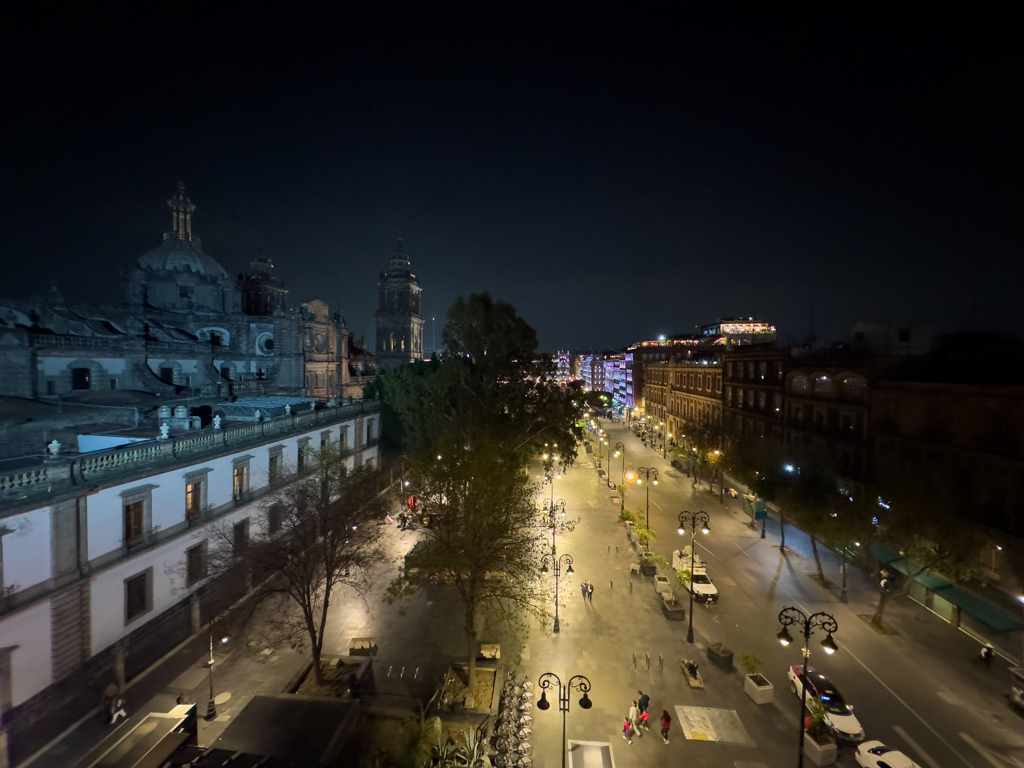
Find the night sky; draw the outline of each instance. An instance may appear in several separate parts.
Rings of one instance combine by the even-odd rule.
[[[363,3],[324,17],[302,5],[244,6],[218,17],[217,4],[136,4],[137,15],[119,15],[93,3],[81,17],[54,6],[35,18],[6,19],[1,51],[5,84],[0,213],[4,295],[26,297],[57,283],[71,301],[116,302],[119,271],[159,243],[171,220],[165,202],[181,179],[197,208],[193,223],[206,251],[235,275],[260,251],[273,259],[295,306],[316,295],[343,311],[351,329],[372,341],[377,278],[401,237],[424,289],[424,313],[439,320],[456,296],[485,290],[512,304],[538,331],[543,349],[618,347],[662,334],[685,333],[718,317],[753,314],[777,324],[783,341],[802,341],[812,324],[820,339],[845,339],[854,321],[933,320],[939,329],[1024,330],[1022,235],[1022,32],[1020,4],[913,5],[915,10],[776,4],[779,15],[754,15],[753,5],[721,4],[722,15],[679,13],[677,5],[540,5]]]

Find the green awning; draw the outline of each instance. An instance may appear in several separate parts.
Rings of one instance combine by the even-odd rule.
[[[947,600],[991,627],[999,631],[1015,631],[1024,629],[1024,622],[1007,611],[960,587],[952,585],[935,593],[939,596]]]
[[[961,587],[955,586],[945,579],[930,571],[926,571],[916,577],[915,581],[939,596],[998,631],[1013,631],[1024,629],[1024,622],[1006,610],[972,593]],[[909,573],[910,569],[905,559],[897,552],[879,543],[872,543],[870,550],[873,556],[881,563],[896,570],[905,575]]]

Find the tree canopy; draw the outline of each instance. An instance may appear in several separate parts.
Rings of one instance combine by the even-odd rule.
[[[523,466],[529,457],[542,452],[545,443],[557,444],[570,462],[583,431],[576,425],[578,389],[559,386],[551,375],[550,365],[535,365],[536,334],[508,303],[493,300],[487,293],[471,295],[468,300],[459,298],[449,311],[443,335],[448,351],[436,361],[405,366],[381,376],[380,387],[385,407],[398,418],[405,456],[414,462],[432,461],[436,455],[449,456],[461,451],[494,446],[505,460]]]

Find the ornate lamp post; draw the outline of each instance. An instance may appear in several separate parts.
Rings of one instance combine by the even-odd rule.
[[[637,476],[636,481],[638,485],[643,483],[646,479],[648,482],[646,493],[645,511],[646,517],[646,524],[649,528],[649,495],[650,485],[658,485],[658,468],[640,467],[637,471]]]
[[[542,557],[541,568],[541,573],[545,575],[549,572],[548,559],[550,558],[553,564],[555,584],[555,617],[553,627],[553,632],[560,633],[559,604],[559,587],[560,569],[563,559],[567,565],[566,576],[572,576],[574,572],[572,566],[573,558],[568,554],[564,554],[560,556],[548,555],[547,554]]]
[[[623,442],[619,441],[615,444],[616,453],[615,456],[622,455],[622,474],[623,482],[625,482],[625,447]],[[620,496],[620,513],[624,508],[624,496]]]
[[[695,551],[695,534],[698,524],[700,524],[701,532],[706,535],[709,531],[708,525],[710,521],[708,513],[701,511],[683,511],[678,514],[679,527],[677,533],[682,536],[685,532],[685,526],[689,522],[691,533],[691,552],[689,616],[689,625],[686,639],[690,643],[694,643],[693,624],[693,586]]]
[[[838,625],[833,615],[823,612],[818,612],[808,616],[796,607],[787,607],[782,610],[778,616],[782,629],[776,636],[785,648],[794,641],[788,630],[788,626],[797,625],[802,629],[804,641],[802,652],[803,658],[801,681],[801,703],[798,722],[799,728],[798,768],[802,768],[804,739],[804,714],[806,706],[808,661],[810,654],[808,646],[811,634],[816,629],[822,629],[828,634],[821,644],[826,654],[831,655],[838,649],[832,634],[838,630]]]
[[[592,704],[587,695],[592,686],[589,679],[582,675],[576,675],[570,678],[564,687],[556,674],[548,672],[541,675],[537,681],[542,690],[541,697],[535,705],[539,709],[546,712],[550,707],[550,703],[546,698],[546,692],[553,686],[558,689],[558,700],[559,710],[562,714],[563,725],[562,748],[562,768],[566,767],[567,752],[566,729],[566,716],[569,710],[571,688],[581,692],[582,696],[579,702],[581,708],[587,710],[591,708]]]
[[[556,543],[557,517],[565,517],[566,514],[565,509],[566,503],[564,499],[559,499],[550,503],[545,501],[544,511],[548,513],[550,526],[552,531],[552,548],[551,553],[553,557],[556,553]]]
[[[209,643],[209,659],[203,665],[208,671],[209,687],[210,691],[208,703],[208,708],[205,717],[206,721],[214,721],[217,717],[217,713],[214,694],[212,672],[215,661],[214,656],[214,636],[212,622],[211,620]],[[221,638],[222,644],[227,644],[229,637],[226,635]]]

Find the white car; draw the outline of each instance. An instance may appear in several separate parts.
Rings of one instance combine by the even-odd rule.
[[[846,702],[829,679],[809,666],[806,674],[809,680],[808,697],[812,696],[820,702],[825,711],[824,721],[833,733],[837,740],[854,743],[862,741],[865,736],[863,728],[853,713],[853,707]],[[791,691],[800,698],[803,685],[802,676],[802,665],[792,665],[788,671]]]
[[[904,754],[896,749],[884,745],[879,741],[868,741],[860,744],[856,749],[855,757],[857,764],[865,768],[921,768]]]
[[[699,602],[710,603],[717,603],[719,596],[717,588],[708,576],[704,567],[695,567],[693,576],[690,583],[694,599]]]

